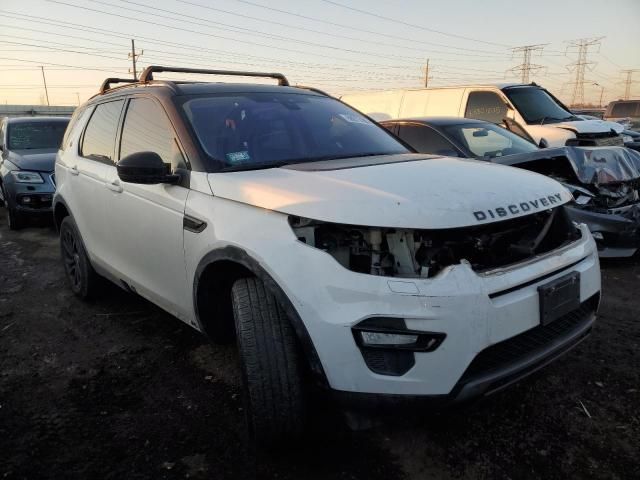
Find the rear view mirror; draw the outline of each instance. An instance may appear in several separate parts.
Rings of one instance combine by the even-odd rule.
[[[143,184],[175,183],[179,180],[179,176],[170,174],[170,169],[169,165],[164,163],[162,159],[157,153],[148,151],[132,153],[120,160],[117,165],[117,172],[119,177],[122,181],[130,183]]]
[[[478,129],[473,132],[473,137],[484,137],[488,136],[488,131],[485,129]]]

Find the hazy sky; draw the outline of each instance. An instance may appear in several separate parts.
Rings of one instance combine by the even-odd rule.
[[[137,49],[145,51],[138,61],[141,66],[156,64],[226,69],[278,71],[286,74],[293,83],[311,85],[336,94],[353,90],[419,87],[424,83],[424,66],[429,58],[431,86],[520,80],[518,75],[506,71],[522,61],[520,56],[509,49],[526,44],[549,44],[532,56],[532,62],[545,67],[531,77],[570,103],[575,75],[566,67],[577,60],[576,50],[567,43],[575,39],[602,37],[601,45],[590,48],[588,60],[594,62],[586,72],[585,101],[599,102],[600,88],[592,83],[603,85],[605,102],[620,97],[624,89],[621,69],[640,68],[640,0],[540,0],[536,1],[462,0],[431,1],[349,0],[101,0],[0,0],[0,103],[40,103],[44,95],[40,65],[44,66],[51,104],[74,104],[91,96],[106,76],[128,76],[130,39],[135,37]],[[640,99],[640,70],[631,94]]]

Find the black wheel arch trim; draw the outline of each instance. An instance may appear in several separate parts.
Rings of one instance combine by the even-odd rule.
[[[251,272],[264,283],[266,287],[275,297],[285,311],[292,324],[302,350],[310,367],[314,382],[318,386],[328,388],[328,382],[321,362],[307,329],[294,305],[280,286],[260,264],[243,249],[233,246],[227,246],[212,251],[205,255],[200,261],[196,270],[192,295],[196,317],[201,326],[198,308],[198,301],[197,297],[200,278],[207,267],[217,262],[224,261],[231,261],[239,264]]]
[[[56,206],[60,205],[64,206],[69,215],[73,218],[73,214],[72,214],[71,210],[65,200],[58,194],[54,194],[51,208],[51,212],[56,230],[59,234],[59,225],[55,218]]]

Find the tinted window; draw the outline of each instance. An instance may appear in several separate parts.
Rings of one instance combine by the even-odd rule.
[[[68,122],[66,121],[56,121],[54,122],[30,122],[10,123],[8,126],[8,148],[13,150],[34,149],[48,149],[59,148]]]
[[[165,163],[171,164],[173,168],[184,168],[185,162],[176,142],[173,129],[162,107],[153,100],[148,98],[133,98],[129,104],[127,110],[122,134],[120,150],[120,159],[137,152],[149,151],[157,153]]]
[[[124,101],[121,100],[112,102],[100,104],[96,107],[89,121],[86,129],[84,135],[81,151],[82,156],[98,160],[113,160],[113,153],[117,128],[120,114]]]
[[[417,152],[430,154],[452,156],[458,156],[458,153],[453,145],[440,134],[433,129],[427,126],[411,124],[404,124],[399,126],[399,137],[415,149]]]
[[[81,108],[77,108],[74,112],[69,122],[64,135],[61,146],[63,150],[67,147],[69,137],[72,131],[76,126],[78,121],[82,116],[86,109],[86,106]]]
[[[565,109],[552,97],[543,89],[535,87],[518,87],[516,88],[506,88],[504,92],[514,105],[527,123],[531,123],[544,124],[577,119],[572,113]]]
[[[507,110],[505,103],[498,95],[492,92],[473,92],[469,94],[465,113],[465,117],[475,119],[484,120],[489,122],[498,124],[502,122]]]
[[[613,105],[611,112],[611,117],[630,117],[639,116],[640,114],[638,111],[640,108],[640,102],[627,102],[625,103],[618,103]]]
[[[475,157],[485,159],[521,153],[527,153],[539,150],[536,145],[505,129],[493,124],[488,123],[479,125],[473,124],[461,124],[444,127],[444,129],[450,137],[466,147]]]
[[[250,168],[287,163],[387,154],[406,153],[407,149],[379,126],[340,102],[328,97],[303,94],[261,93],[247,93],[230,96],[195,97],[185,102],[184,109],[205,152],[217,163],[216,167]]]

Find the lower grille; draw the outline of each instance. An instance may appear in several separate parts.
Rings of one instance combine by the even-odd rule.
[[[588,321],[591,315],[595,312],[598,302],[598,295],[595,295],[581,304],[579,308],[569,313],[547,325],[535,327],[516,336],[493,345],[480,352],[471,363],[461,378],[461,383],[474,377],[489,373],[515,363],[548,346],[555,340],[572,332]]]

